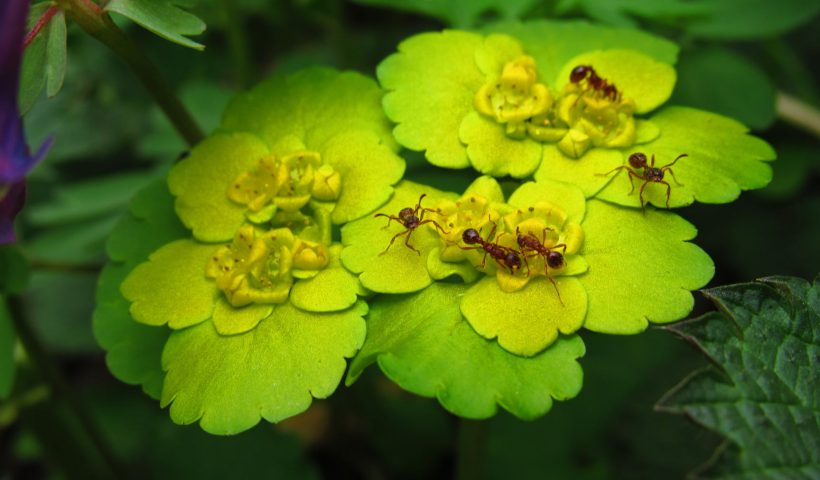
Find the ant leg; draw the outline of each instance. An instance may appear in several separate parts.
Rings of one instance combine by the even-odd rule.
[[[414,211],[414,215],[418,216],[419,210],[422,210],[421,203],[423,199],[426,195],[426,193],[423,193],[419,198],[419,199],[416,206],[415,207]]]
[[[669,166],[666,166],[661,169],[662,171],[670,173],[675,182],[678,186],[684,186],[684,184],[681,184],[677,179],[674,173]]]
[[[684,153],[675,158],[672,163],[667,164],[664,168],[673,166],[676,162],[682,158],[687,157],[689,155]]]
[[[490,232],[490,233],[487,238],[487,242],[489,242],[493,240],[497,227],[497,225],[494,221],[493,223],[493,227]]]
[[[559,300],[559,301],[563,307],[564,305],[560,293],[558,289],[557,284],[551,276],[547,275],[547,279],[551,282],[555,290]]]
[[[651,159],[651,167],[654,167],[655,165],[655,155],[653,152]]]
[[[409,244],[409,242],[412,232],[416,229],[408,229],[410,230],[406,230],[409,232],[404,242],[407,247],[414,251],[420,256],[420,251]]]
[[[396,239],[397,238],[402,235],[406,235],[413,230],[406,230],[401,232],[400,232],[393,236],[386,249],[379,254],[379,256],[385,255]]]
[[[629,167],[623,165],[618,167],[617,167],[605,173],[601,174],[594,174],[597,176],[607,176],[612,173],[619,170],[624,169],[629,169]]]
[[[666,208],[668,209],[670,208],[669,203],[670,196],[671,190],[671,185],[668,183],[664,181],[660,181],[656,183],[660,183],[666,185],[667,189],[666,196]]]
[[[383,230],[389,228],[390,224],[393,220],[400,222],[400,219],[392,215],[390,215],[382,213],[378,213],[374,215],[374,218],[382,216],[388,218],[388,221],[387,225],[382,228]]]
[[[639,175],[632,170],[629,170],[629,175],[628,177],[630,182],[631,188],[630,192],[627,194],[630,195],[634,192],[634,188],[633,177],[642,180],[646,180],[640,175]]]
[[[644,190],[646,187],[650,182],[651,181],[645,181],[640,190],[639,196],[642,210],[645,214],[645,203],[643,197]]]
[[[558,244],[551,247],[550,246],[550,250],[555,249],[562,248],[562,254],[566,255],[567,244]]]
[[[445,234],[449,234],[449,232],[445,231],[436,221],[432,220],[423,220],[418,224],[419,226],[425,224],[431,223],[441,232]]]

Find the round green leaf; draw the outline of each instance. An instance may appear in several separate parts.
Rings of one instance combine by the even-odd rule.
[[[427,257],[433,249],[441,245],[437,237],[426,225],[419,226],[410,236],[409,243],[421,253],[419,254],[404,245],[406,236],[400,234],[406,230],[404,226],[394,220],[387,229],[388,219],[381,217],[366,217],[342,226],[342,242],[345,248],[342,252],[341,259],[344,266],[355,274],[360,274],[359,280],[366,289],[382,293],[405,293],[420,290],[430,284],[432,280],[427,270]],[[431,207],[441,200],[458,198],[453,194],[445,193],[429,187],[403,180],[396,188],[392,199],[379,209],[379,213],[396,216],[402,208],[414,208],[422,194],[428,195],[423,201],[423,207]],[[393,238],[395,243],[386,250]]]
[[[263,418],[271,422],[277,422],[306,410],[314,398],[326,398],[335,390],[346,368],[345,358],[352,357],[364,341],[366,304],[360,304],[342,312],[321,314],[304,312],[287,303],[275,308],[272,314],[251,331],[233,336],[221,336],[209,321],[187,329],[175,331],[169,339],[163,354],[163,367],[167,373],[161,401],[163,407],[170,405],[171,418],[178,424],[197,423],[207,432],[224,435],[239,433],[254,426]]]
[[[524,356],[534,356],[557,340],[559,332],[566,335],[574,332],[583,326],[587,307],[587,296],[578,278],[562,276],[554,278],[555,286],[544,277],[537,277],[530,280],[524,288],[515,292],[505,292],[500,289],[497,279],[493,276],[487,276],[471,287],[461,300],[461,312],[479,334],[488,339],[498,338],[499,345],[509,352]]]
[[[340,259],[341,246],[337,244],[330,247],[330,259],[328,265],[312,278],[298,280],[291,289],[289,299],[293,305],[303,310],[315,312],[329,312],[347,309],[356,302],[360,290],[358,278],[342,266]]]
[[[93,315],[93,329],[95,337],[106,353],[106,362],[113,375],[125,383],[140,385],[147,394],[159,399],[164,374],[161,367],[161,352],[171,331],[164,327],[154,327],[135,322],[129,312],[130,302],[124,298],[120,291],[120,286],[127,275],[138,264],[146,260],[151,252],[170,241],[189,235],[174,213],[173,200],[164,181],[158,181],[142,189],[131,202],[131,212],[123,216],[114,229],[107,243],[107,251],[112,260],[103,270],[100,276],[97,292],[97,306]]]
[[[273,310],[274,306],[269,304],[251,304],[238,308],[233,306],[222,296],[217,299],[213,312],[212,319],[216,331],[221,335],[233,335],[245,333],[253,329],[258,325],[260,321],[269,316]]]
[[[334,137],[327,142],[321,152],[323,160],[334,167],[342,176],[342,189],[332,214],[333,223],[343,224],[369,213],[387,201],[393,190],[392,185],[401,179],[405,169],[404,161],[389,148],[381,143],[378,136],[373,133],[364,131],[342,134]]]
[[[678,47],[670,41],[634,29],[616,28],[594,25],[584,21],[560,21],[538,20],[529,22],[506,22],[491,24],[485,28],[485,32],[495,32],[508,34],[520,41],[526,53],[535,59],[540,77],[546,82],[552,82],[567,62],[574,57],[585,52],[604,49],[628,49],[638,51],[663,63],[674,64],[677,57]]]
[[[124,297],[132,302],[130,311],[136,321],[152,326],[167,325],[174,329],[189,327],[210,318],[216,300],[220,294],[214,282],[205,277],[206,265],[217,247],[213,245],[205,245],[186,239],[180,239],[167,244],[160,248],[149,256],[148,261],[137,266],[122,283],[121,290]]]
[[[505,201],[503,192],[500,185],[496,179],[490,176],[481,176],[472,181],[472,183],[464,190],[464,196],[471,195],[469,194],[479,195],[485,198],[490,202],[502,203]]]
[[[417,293],[395,297],[381,297],[373,303],[368,319],[368,335],[361,351],[352,362],[347,383],[352,384],[366,366],[376,361],[384,373],[403,388],[419,395],[437,398],[444,408],[459,416],[478,419],[492,417],[500,406],[519,418],[534,419],[547,413],[552,405],[552,399],[565,400],[574,397],[581,389],[583,372],[576,359],[584,355],[584,344],[577,335],[559,338],[550,348],[531,358],[515,355],[499,347],[497,343],[478,336],[463,318],[454,299],[461,297],[470,286],[455,284],[436,283]]]
[[[633,334],[643,331],[650,323],[667,323],[686,317],[694,306],[691,291],[705,286],[714,274],[714,265],[710,257],[697,246],[686,241],[695,237],[696,229],[680,217],[672,213],[647,209],[645,213],[635,209],[628,209],[591,199],[587,205],[586,217],[582,225],[585,235],[584,244],[580,252],[589,264],[588,272],[578,277],[588,297],[589,305],[584,327],[594,331],[613,334]]]
[[[602,174],[622,165],[624,156],[620,151],[611,149],[595,148],[588,151],[579,159],[574,159],[566,156],[554,145],[545,145],[543,151],[543,159],[534,176],[537,181],[553,180],[572,184],[580,188],[586,197],[592,197],[602,189],[612,179]]]
[[[470,164],[466,152],[458,137],[459,128],[465,115],[473,110],[473,97],[487,79],[475,63],[475,50],[482,46],[484,40],[480,35],[459,31],[445,31],[440,33],[425,33],[411,37],[398,45],[399,52],[388,57],[377,67],[377,76],[383,89],[387,91],[383,101],[384,111],[390,119],[398,124],[393,131],[396,140],[405,147],[417,151],[426,150],[426,158],[434,165],[450,168],[467,168]]]
[[[471,163],[475,169],[484,174],[500,177],[508,175],[518,178],[530,175],[538,166],[541,160],[542,145],[528,137],[519,140],[511,138],[505,134],[504,127],[493,120],[481,115],[475,111],[471,111],[466,116],[460,126],[459,133],[460,140],[467,145],[467,152]]]
[[[176,196],[176,210],[183,223],[193,230],[194,237],[203,241],[215,242],[231,240],[240,226],[246,221],[246,207],[231,201],[227,196],[227,191],[231,183],[242,173],[254,169],[261,158],[269,153],[268,147],[255,135],[244,133],[218,134],[208,138],[193,148],[190,155],[171,170],[168,177],[169,190]]]
[[[671,208],[692,204],[695,200],[705,203],[725,203],[735,200],[742,190],[762,188],[770,182],[772,174],[771,167],[766,162],[773,160],[776,155],[772,148],[763,140],[748,134],[748,129],[732,119],[708,112],[684,107],[666,107],[651,118],[662,134],[652,142],[631,148],[630,153],[637,151],[656,157],[656,167],[670,164],[679,154],[688,154],[672,167],[674,178],[668,174],[665,178],[671,186],[669,204]],[[614,175],[612,180],[596,197],[618,204],[630,206],[640,206],[639,189],[643,182],[635,179],[635,191],[630,195],[630,183],[626,172],[622,171]],[[667,188],[663,184],[653,183],[645,188],[644,201],[665,208]],[[682,185],[676,184],[675,177]]]
[[[657,61],[648,56],[632,50],[600,50],[582,54],[572,59],[564,65],[555,82],[556,88],[561,88],[569,82],[570,71],[579,65],[591,65],[600,77],[615,85],[624,98],[632,99],[635,103],[636,113],[646,113],[656,108],[668,100],[672,93],[676,79],[676,73],[673,67],[668,64]]]
[[[523,183],[510,197],[509,204],[519,208],[527,208],[539,202],[550,202],[560,207],[567,216],[567,220],[571,222],[580,223],[584,216],[586,205],[586,201],[582,193],[576,186],[560,182],[548,181]]]
[[[376,134],[384,144],[394,148],[395,144],[390,131],[391,127],[381,108],[382,92],[373,80],[356,72],[340,72],[326,68],[315,67],[302,70],[287,76],[275,76],[247,92],[238,95],[230,104],[224,114],[221,129],[232,131],[249,131],[258,135],[269,145],[276,145],[283,137],[294,136],[302,140],[306,149],[321,151],[324,144],[335,135],[351,131],[367,131]]]

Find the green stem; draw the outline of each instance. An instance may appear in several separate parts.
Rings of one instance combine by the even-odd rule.
[[[776,107],[778,116],[783,120],[803,130],[812,134],[816,137],[820,138],[820,111],[812,106],[794,97],[783,92],[778,92],[776,100]]]
[[[95,449],[105,463],[111,478],[127,478],[127,476],[112,452],[89,412],[74,394],[43,346],[34,330],[29,324],[25,315],[21,299],[16,296],[9,296],[8,301],[10,316],[19,340],[33,365],[50,387],[55,397],[61,399],[77,420]]]
[[[96,38],[112,50],[127,64],[159,106],[185,141],[192,146],[201,141],[204,137],[201,129],[176,95],[157,67],[113,22],[106,12],[90,0],[56,0],[57,4],[64,9],[68,17],[79,25],[87,33]]]
[[[241,88],[245,88],[249,86],[253,80],[253,75],[251,57],[241,13],[237,7],[235,0],[220,0],[221,5],[226,21],[227,29],[226,31],[227,39],[236,72],[238,82]]]
[[[456,473],[455,478],[458,480],[479,480],[485,478],[486,439],[487,435],[486,422],[481,421],[469,420],[461,418],[459,421],[457,444]]]

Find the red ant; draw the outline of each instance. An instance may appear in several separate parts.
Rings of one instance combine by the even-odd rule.
[[[516,228],[516,239],[528,270],[530,269],[527,261],[528,254],[524,253],[528,250],[534,252],[528,256],[541,255],[544,260],[544,272],[546,277],[553,285],[558,296],[559,301],[563,305],[559,290],[555,281],[548,273],[548,268],[557,269],[562,268],[565,264],[566,244],[558,244],[548,248],[544,243],[546,240],[546,231],[552,229],[544,228],[541,241],[531,233],[522,234],[517,226]],[[552,250],[562,248],[563,254]]]
[[[388,228],[393,220],[402,224],[405,228],[405,230],[394,235],[387,247],[379,256],[384,255],[390,248],[398,236],[406,235],[405,244],[407,247],[414,251],[420,256],[420,251],[409,244],[409,240],[412,233],[420,226],[424,224],[431,223],[440,231],[445,234],[448,233],[435,221],[430,219],[424,220],[424,214],[428,212],[437,212],[437,210],[428,208],[422,208],[421,203],[426,194],[422,194],[414,208],[407,207],[400,210],[397,216],[380,213],[375,214],[374,217],[379,217],[381,216],[389,218],[388,223],[384,228]]]
[[[589,65],[578,65],[570,72],[570,82],[576,84],[586,80],[589,87],[591,87],[594,91],[601,92],[603,97],[611,100],[616,101],[620,98],[621,94],[613,84],[598,76],[593,67]]]
[[[469,245],[479,245],[471,247],[464,247],[458,246],[463,250],[474,250],[481,249],[485,252],[479,267],[484,269],[486,260],[488,254],[500,265],[508,269],[513,275],[517,269],[521,269],[521,257],[518,252],[510,248],[491,242],[496,230],[495,223],[487,239],[483,239],[478,231],[472,228],[466,229],[462,235],[462,240]]]
[[[645,154],[639,152],[631,154],[628,159],[630,166],[620,166],[604,174],[596,174],[599,176],[606,176],[616,171],[623,169],[627,170],[631,187],[630,194],[634,193],[634,188],[633,177],[644,181],[639,194],[642,210],[645,205],[643,197],[644,190],[649,183],[660,183],[666,185],[667,189],[666,196],[666,207],[669,208],[669,201],[671,190],[671,185],[667,182],[663,180],[665,172],[669,172],[677,185],[683,186],[676,178],[671,168],[678,160],[689,155],[685,153],[680,155],[674,159],[671,163],[659,168],[655,168],[655,155],[653,154],[651,158],[651,163],[647,166],[647,158]],[[642,168],[644,173],[640,174],[635,170]]]

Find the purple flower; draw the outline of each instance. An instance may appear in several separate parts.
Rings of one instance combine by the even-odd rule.
[[[51,143],[51,138],[45,142],[32,157],[23,134],[22,122],[17,105],[17,97],[27,12],[29,0],[2,0],[0,4],[0,244],[11,243],[15,241],[12,224],[16,215],[22,207],[25,200],[25,176],[44,155]]]

